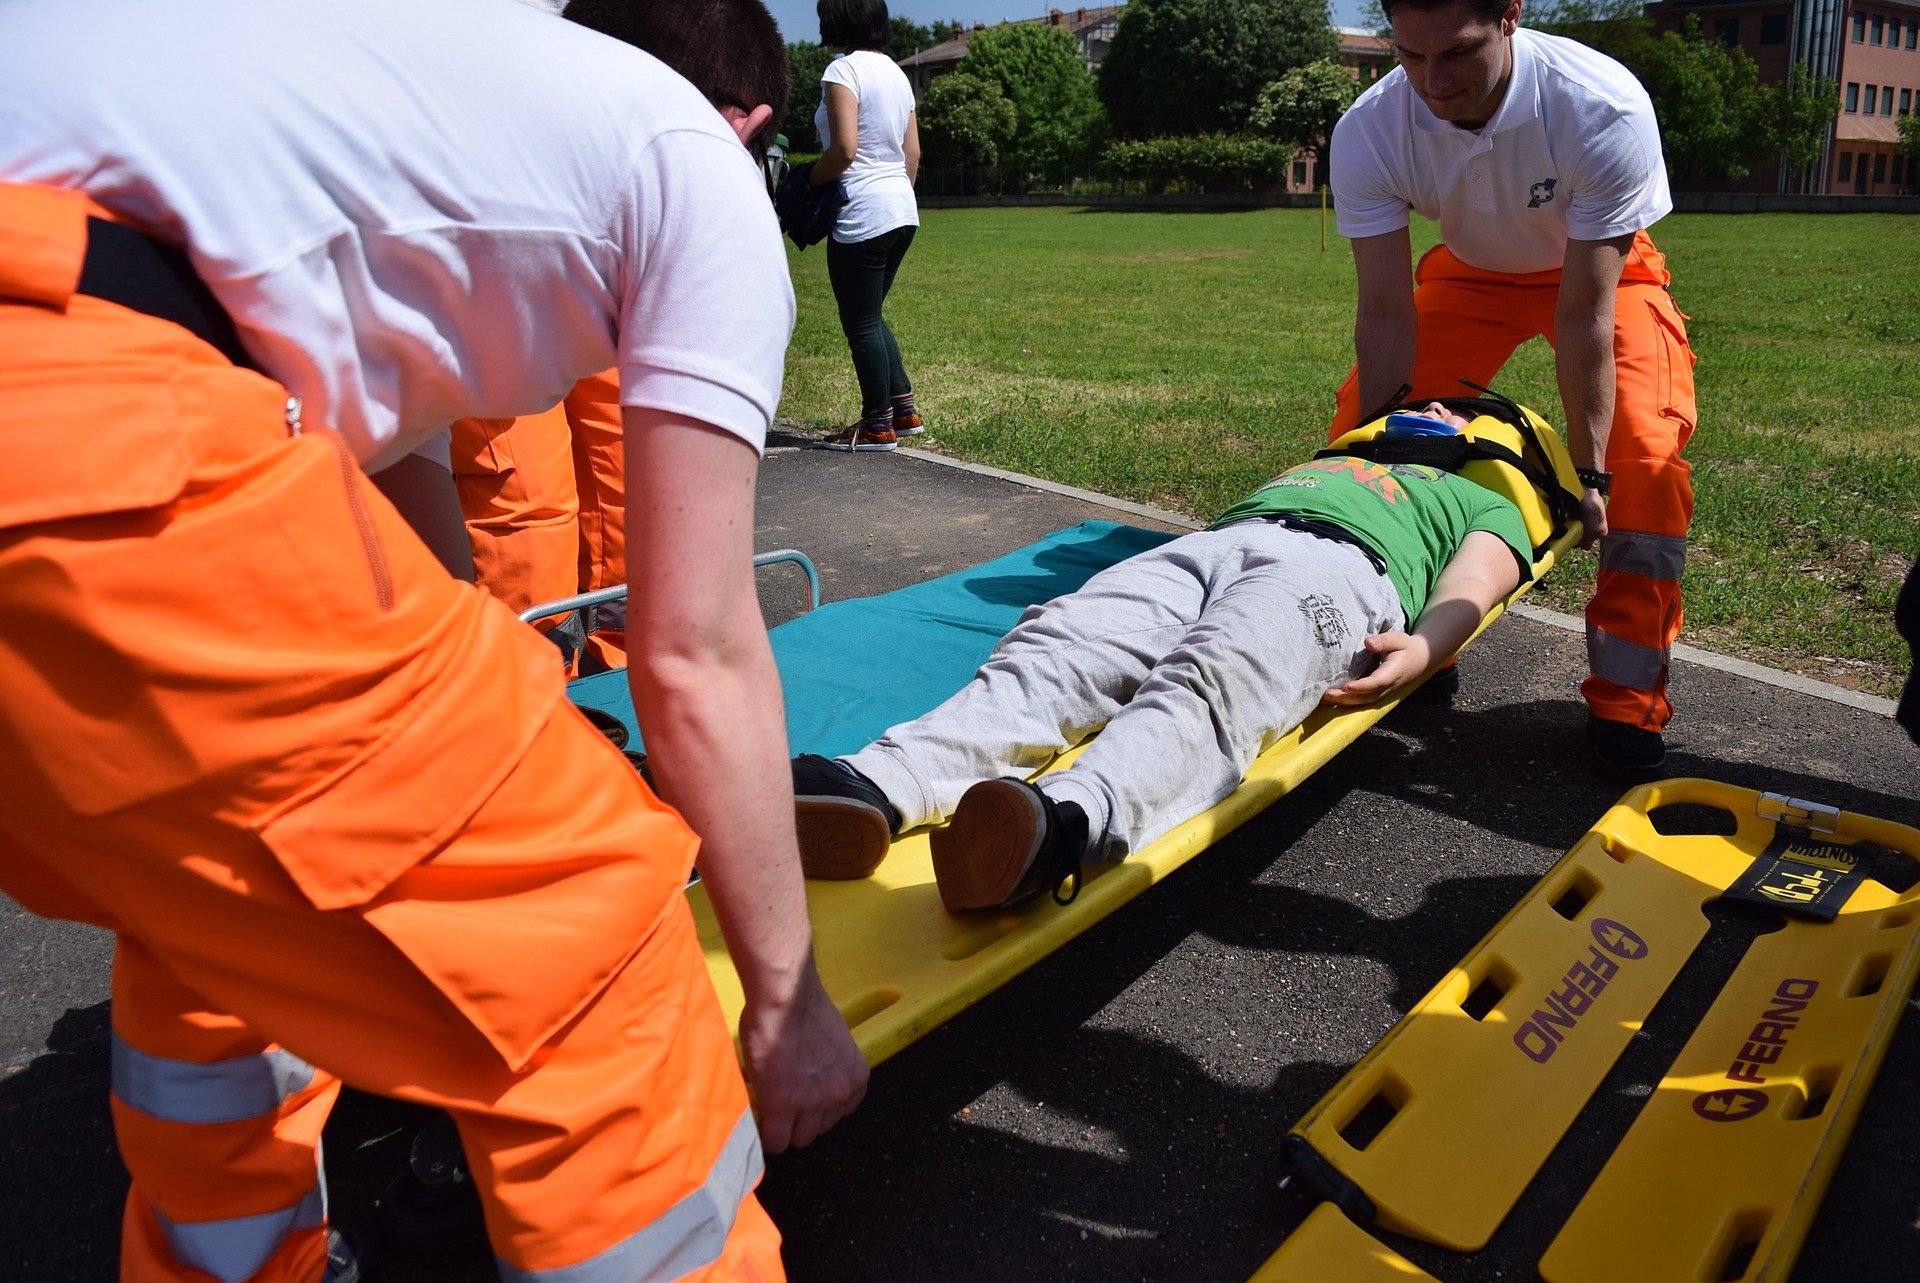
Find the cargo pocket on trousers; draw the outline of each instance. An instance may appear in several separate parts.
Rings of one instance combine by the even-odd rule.
[[[383,935],[516,1071],[552,1035],[593,1001],[641,946],[669,903],[681,894],[695,841],[678,815],[651,797],[611,746],[582,721],[564,714],[559,678],[539,636],[515,622],[509,629],[480,628],[497,645],[468,648],[457,664],[465,680],[447,680],[434,698],[420,700],[404,725],[255,825],[257,834],[315,908],[354,912]]]
[[[194,461],[191,445],[182,427],[171,381],[163,372],[108,367],[88,374],[83,430],[62,430],[76,415],[72,377],[26,368],[0,374],[0,417],[12,424],[38,424],[36,429],[9,433],[7,466],[0,470],[0,528],[155,508],[175,501],[188,486]]]
[[[1697,423],[1697,407],[1694,374],[1695,356],[1685,331],[1683,319],[1670,299],[1663,296],[1648,303],[1658,335],[1657,383],[1661,416],[1673,423],[1679,449],[1685,448]]]

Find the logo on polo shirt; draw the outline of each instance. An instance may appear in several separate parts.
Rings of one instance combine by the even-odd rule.
[[[1536,208],[1551,201],[1557,179],[1550,178],[1533,184],[1529,191],[1530,199],[1528,203],[1528,208]]]

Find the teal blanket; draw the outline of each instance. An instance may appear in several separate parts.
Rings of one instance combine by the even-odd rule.
[[[876,739],[889,727],[928,712],[964,685],[1028,607],[1075,590],[1100,570],[1175,537],[1106,521],[1087,521],[976,567],[878,596],[826,604],[770,631],[784,691],[790,752],[848,755]],[[598,707],[622,719],[638,744],[625,673],[611,672],[573,682],[568,693],[576,704]]]

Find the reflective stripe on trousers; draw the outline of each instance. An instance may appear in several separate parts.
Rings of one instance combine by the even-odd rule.
[[[155,1208],[154,1214],[177,1261],[215,1276],[224,1283],[240,1283],[254,1276],[276,1254],[290,1233],[322,1226],[327,1218],[324,1187],[317,1168],[315,1187],[299,1204],[281,1211],[205,1222],[173,1223]]]
[[[1670,650],[1649,648],[1611,635],[1590,625],[1585,629],[1590,672],[1628,689],[1649,691],[1661,689],[1664,685],[1671,654]]]
[[[125,1104],[162,1121],[195,1124],[234,1122],[275,1112],[283,1101],[308,1086],[313,1080],[313,1066],[281,1049],[204,1064],[150,1055],[130,1046],[115,1033],[112,1042],[112,1092]]]
[[[704,1184],[684,1197],[652,1223],[596,1255],[574,1265],[538,1271],[517,1269],[502,1259],[497,1261],[501,1283],[633,1283],[637,1280],[676,1279],[720,1259],[740,1205],[756,1186],[765,1166],[754,1120],[750,1111],[742,1115],[710,1169]]]
[[[1688,540],[1685,536],[1661,535],[1633,531],[1611,530],[1602,541],[1600,551],[1600,569],[1638,574],[1653,579],[1677,582],[1681,580],[1686,560]]]
[[[189,1125],[223,1124],[276,1115],[285,1101],[314,1082],[313,1066],[282,1048],[206,1063],[161,1057],[137,1050],[115,1033],[111,1051],[111,1091],[120,1104],[164,1122]],[[269,1212],[207,1221],[175,1222],[156,1206],[151,1208],[175,1260],[228,1283],[238,1283],[256,1274],[279,1250],[291,1232],[323,1226],[326,1212],[319,1154],[316,1149],[315,1183],[298,1203]]]

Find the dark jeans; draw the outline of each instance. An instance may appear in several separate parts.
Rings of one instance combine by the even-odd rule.
[[[895,338],[882,316],[883,303],[917,228],[908,224],[865,241],[847,244],[830,238],[827,245],[828,272],[860,388],[863,417],[875,417],[890,411],[891,398],[912,392]]]

